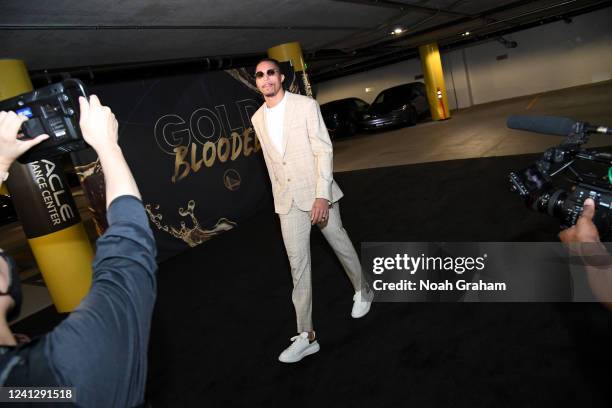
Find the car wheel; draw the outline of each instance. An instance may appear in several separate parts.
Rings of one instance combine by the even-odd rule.
[[[415,107],[409,107],[407,111],[407,122],[406,120],[407,126],[412,126],[416,125],[418,119],[417,114],[414,108]]]

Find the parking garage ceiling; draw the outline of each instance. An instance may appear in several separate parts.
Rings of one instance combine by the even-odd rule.
[[[1,57],[23,59],[34,75],[50,72],[88,70],[92,72],[130,68],[200,66],[204,69],[227,68],[251,62],[264,55],[268,47],[291,41],[300,41],[313,80],[323,80],[394,62],[414,56],[419,45],[435,41],[443,48],[461,47],[471,42],[495,39],[503,41],[503,35],[538,24],[564,19],[569,22],[572,16],[595,10],[611,13],[612,1],[562,0],[519,1],[515,0],[236,0],[176,0],[172,1],[138,0],[93,1],[89,0],[48,0],[32,2],[3,1],[0,10],[0,31]],[[402,32],[390,34],[397,29]]]

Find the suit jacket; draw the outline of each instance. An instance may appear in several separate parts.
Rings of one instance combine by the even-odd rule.
[[[261,145],[272,186],[276,212],[280,214],[288,213],[294,201],[302,211],[311,211],[315,198],[322,198],[334,203],[344,195],[333,178],[333,148],[317,102],[312,98],[285,91],[286,103],[284,117],[282,143],[285,147],[282,155],[275,148],[267,132],[264,103],[251,118],[253,126]]]

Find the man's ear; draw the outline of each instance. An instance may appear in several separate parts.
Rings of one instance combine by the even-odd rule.
[[[285,78],[284,74],[281,74],[281,83],[283,83],[285,79]]]

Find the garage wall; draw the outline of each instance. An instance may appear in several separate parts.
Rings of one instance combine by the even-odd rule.
[[[450,109],[456,109],[493,101],[608,80],[612,78],[612,26],[608,23],[612,18],[612,7],[573,18],[571,25],[562,21],[504,36],[506,40],[518,42],[518,48],[508,49],[496,41],[489,42],[442,54],[442,59]],[[414,81],[415,75],[421,74],[420,59],[413,59],[373,70],[321,83],[318,87],[317,100],[321,103],[355,95],[371,103],[379,91],[390,86]],[[364,88],[371,88],[372,92],[366,92]]]
[[[466,49],[443,54],[441,56],[446,87],[447,87],[447,95],[449,107],[452,110],[468,107],[474,105],[474,101],[472,91],[470,71],[467,64],[466,53]]]
[[[317,100],[320,104],[339,99],[349,97],[358,97],[369,103],[373,102],[378,93],[383,90],[393,86],[415,81],[415,76],[422,73],[421,64],[419,59],[412,59],[372,70],[336,79],[318,84],[317,89]]]

